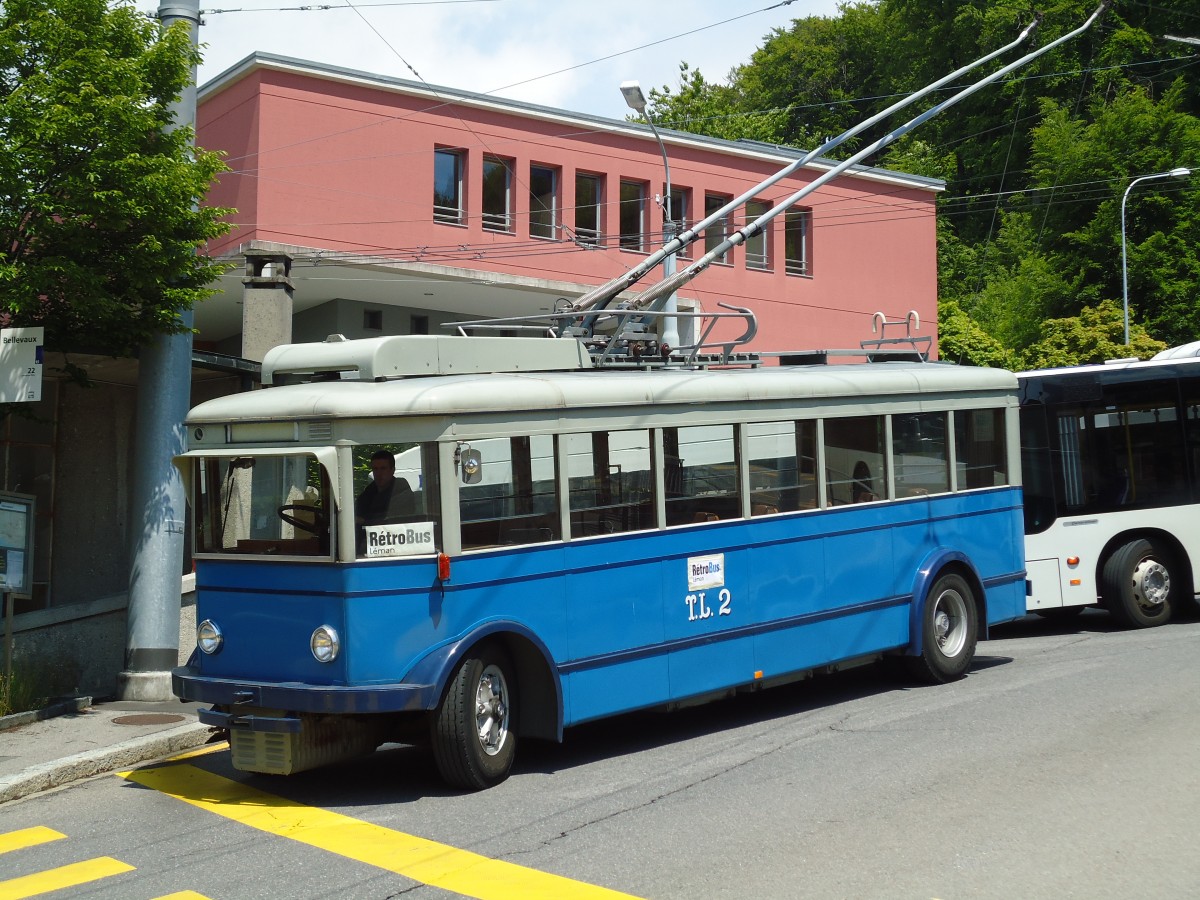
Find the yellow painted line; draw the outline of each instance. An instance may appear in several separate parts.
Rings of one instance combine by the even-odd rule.
[[[223,741],[212,744],[207,744],[202,747],[168,757],[165,761],[172,762],[180,761],[202,756],[229,749],[228,741]],[[117,773],[124,777],[126,773]]]
[[[0,900],[22,900],[70,887],[81,885],[103,878],[136,870],[133,866],[107,856],[68,865],[21,877],[0,882]]]
[[[491,858],[272,795],[186,764],[121,773],[128,779],[218,815],[271,834],[285,837],[419,882],[479,900],[637,900],[630,895]]]
[[[210,898],[191,890],[187,890],[174,893],[157,898],[153,900],[210,900]]]
[[[16,831],[0,834],[0,853],[3,853],[50,842],[56,840],[63,839],[67,836],[44,826],[38,826]]]

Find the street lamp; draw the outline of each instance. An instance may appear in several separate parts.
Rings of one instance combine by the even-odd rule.
[[[1166,172],[1151,174],[1134,178],[1124,192],[1121,209],[1122,267],[1124,323],[1124,343],[1128,348],[1130,341],[1127,265],[1127,254],[1125,216],[1126,202],[1133,187],[1142,181],[1172,177],[1189,177],[1192,171],[1185,167],[1178,167]]]
[[[672,217],[671,200],[671,181],[669,163],[665,148],[654,121],[647,109],[647,101],[637,80],[621,82],[620,90],[628,106],[642,116],[649,125],[658,143],[663,160],[665,173],[664,222],[664,244],[675,238],[675,224]],[[679,343],[677,316],[677,295],[673,290],[664,303],[662,322],[660,329],[660,342],[673,350]],[[675,274],[676,252],[672,252],[663,259],[663,278],[668,278]]]

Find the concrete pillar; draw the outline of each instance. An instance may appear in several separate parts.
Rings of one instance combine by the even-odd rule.
[[[136,464],[130,509],[133,534],[124,669],[117,677],[118,696],[123,700],[158,702],[172,699],[170,672],[177,662],[186,498],[181,478],[171,459],[186,448],[182,424],[190,404],[192,337],[192,314],[190,310],[181,315],[186,333],[157,336],[139,355],[135,460]],[[158,15],[165,26],[183,20],[190,28],[193,46],[198,41],[199,0],[176,0],[162,3]],[[189,84],[172,108],[174,120],[170,128],[187,127],[195,123],[195,68]]]
[[[274,347],[292,342],[293,285],[290,279],[291,257],[284,253],[256,250],[246,251],[246,275],[243,280],[242,358],[261,362],[267,351]]]

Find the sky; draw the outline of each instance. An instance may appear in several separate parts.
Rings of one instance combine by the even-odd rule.
[[[687,0],[669,4],[648,0],[378,0],[248,0],[237,5],[219,6],[200,0],[203,23],[199,32],[205,58],[197,77],[201,85],[256,50],[564,109],[621,119],[630,113],[619,92],[620,82],[637,79],[648,97],[650,87],[678,86],[679,63],[686,62],[712,82],[723,82],[731,68],[748,61],[765,36],[778,27],[786,29],[795,18],[836,15],[837,0]],[[138,0],[137,8],[152,12],[159,6],[154,0]],[[336,8],[299,11],[298,6],[327,6]]]

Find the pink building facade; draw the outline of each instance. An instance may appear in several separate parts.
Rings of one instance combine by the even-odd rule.
[[[198,144],[225,152],[230,169],[210,195],[210,203],[234,208],[232,234],[207,250],[236,261],[247,249],[285,252],[291,259],[290,279],[294,292],[294,340],[318,340],[334,329],[354,338],[378,333],[443,332],[453,321],[545,311],[631,269],[662,244],[665,171],[659,145],[646,125],[546,108],[274,56],[258,55],[246,59],[200,89]],[[717,311],[720,301],[753,310],[759,327],[750,349],[765,351],[857,346],[871,335],[874,313],[901,320],[916,311],[922,334],[936,338],[935,198],[942,182],[863,166],[834,179],[773,220],[767,230],[704,271],[679,293],[679,308]],[[670,167],[673,218],[687,226],[796,160],[796,151],[750,142],[731,142],[660,129]],[[727,233],[789,197],[834,165],[819,160],[763,191],[684,251],[676,263],[682,269]],[[196,310],[200,344],[240,356],[241,324],[233,311],[242,287],[233,275],[217,296]],[[629,291],[634,295],[662,277],[657,268]]]

